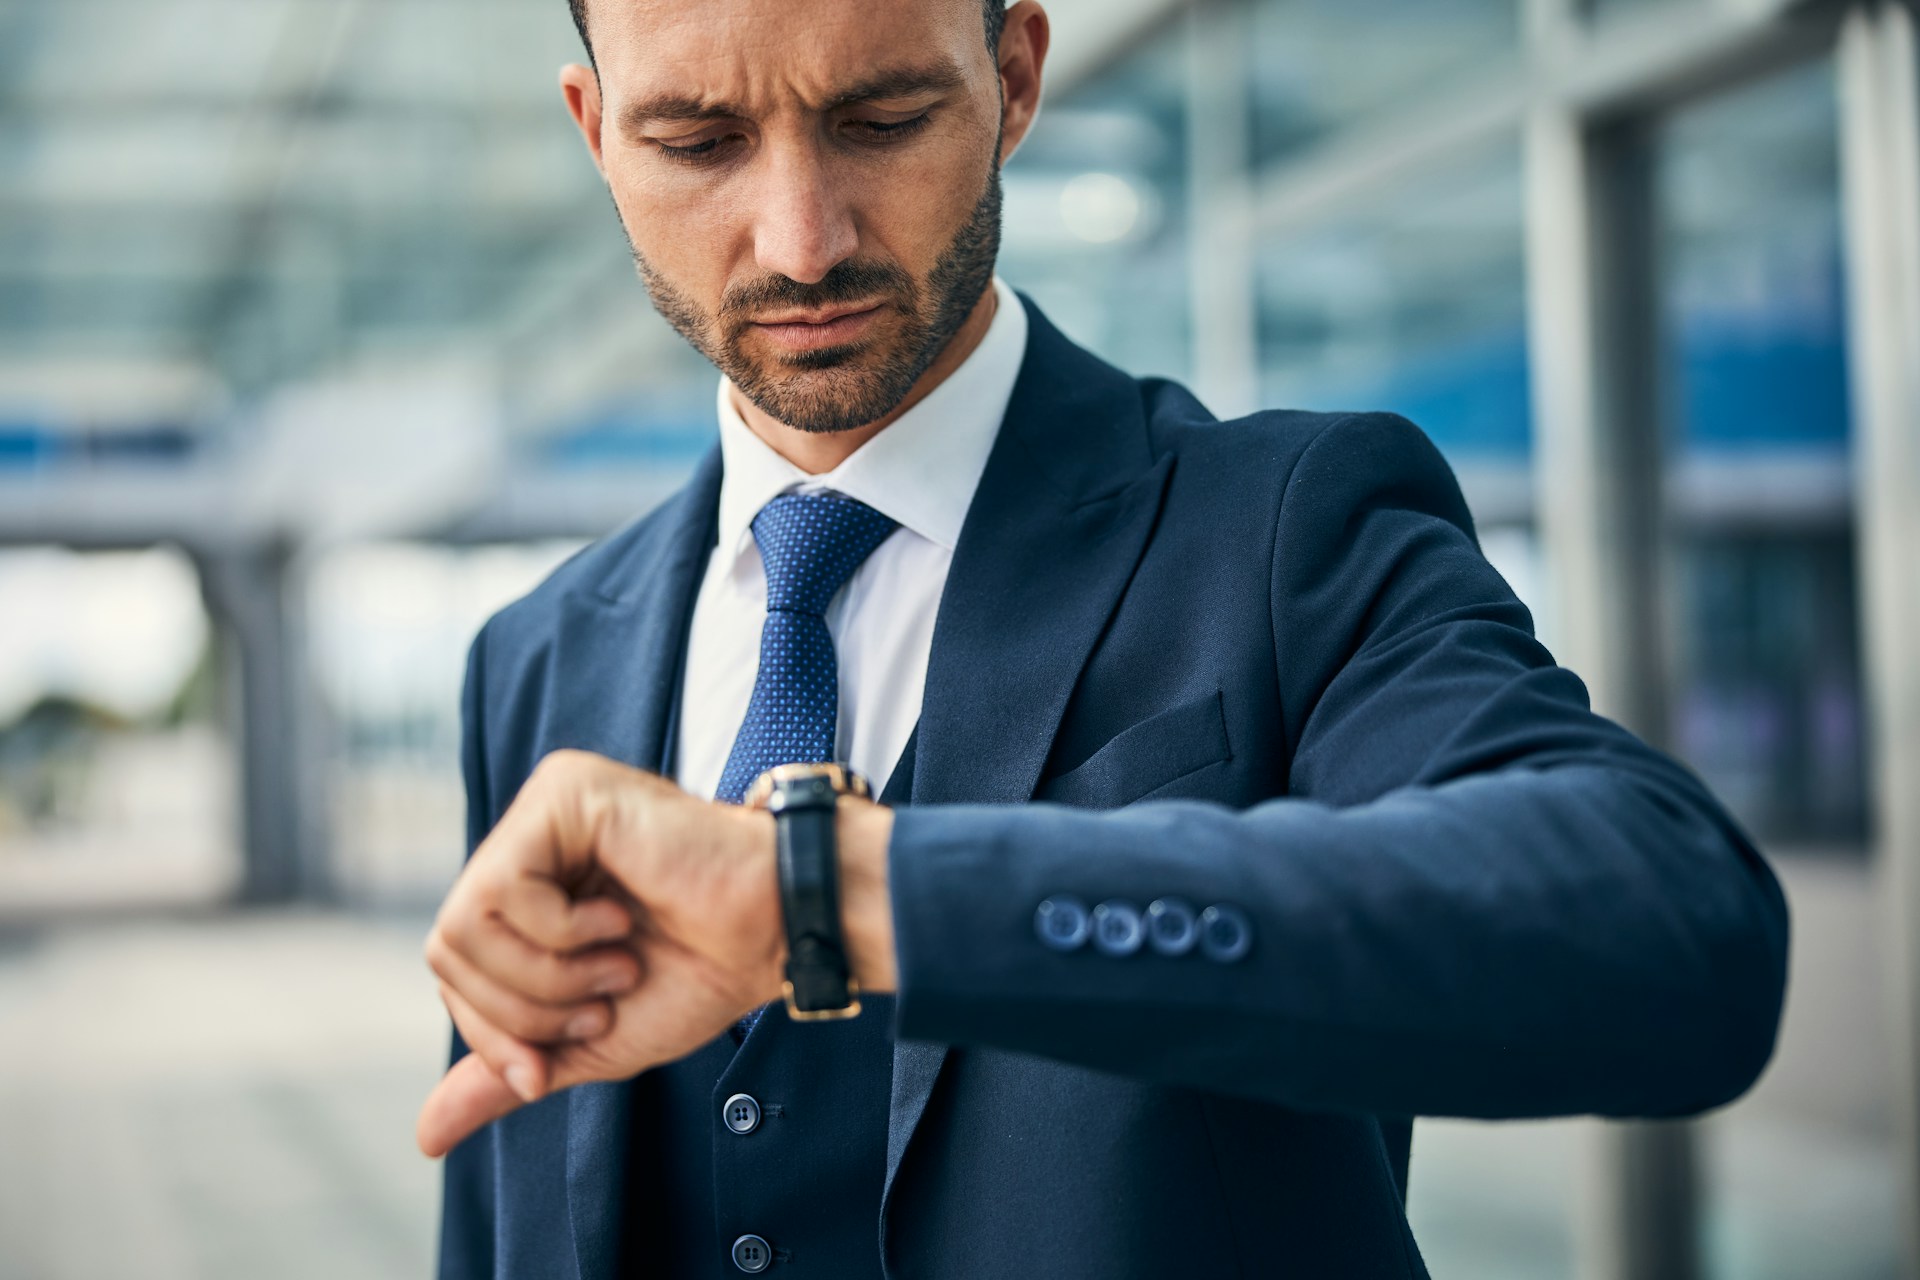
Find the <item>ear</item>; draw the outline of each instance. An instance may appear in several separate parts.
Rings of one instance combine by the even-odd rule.
[[[1007,10],[999,48],[999,69],[1002,91],[1002,140],[1000,161],[1003,165],[1015,152],[1037,116],[1041,97],[1042,71],[1050,40],[1050,22],[1038,0],[1020,0]]]
[[[569,64],[560,69],[559,82],[568,110],[586,142],[594,164],[604,179],[605,173],[601,144],[602,106],[598,79],[594,69],[578,64]]]

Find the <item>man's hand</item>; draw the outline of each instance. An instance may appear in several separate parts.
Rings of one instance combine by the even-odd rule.
[[[470,1052],[443,1077],[421,1109],[416,1136],[422,1151],[438,1157],[473,1131],[524,1103],[578,1083],[626,1078],[699,1049],[753,1009],[779,998],[785,946],[775,869],[773,818],[764,812],[700,800],[664,779],[588,753],[564,751],[543,758],[494,830],[479,846],[440,911],[425,948],[446,1005]],[[891,921],[886,899],[885,852],[892,815],[870,802],[843,801],[840,823],[844,912],[855,973],[866,991],[888,991],[894,986]]]

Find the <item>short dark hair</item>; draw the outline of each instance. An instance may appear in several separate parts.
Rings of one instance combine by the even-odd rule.
[[[991,55],[997,57],[998,45],[1004,27],[1006,0],[983,0],[983,12],[986,44]],[[587,10],[588,0],[568,0],[574,23],[589,57],[590,63],[594,61],[591,41],[588,33]]]

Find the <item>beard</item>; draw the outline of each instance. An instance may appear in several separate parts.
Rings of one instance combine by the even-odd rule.
[[[822,433],[852,430],[892,413],[965,322],[991,280],[999,243],[1002,196],[998,164],[992,163],[980,198],[922,282],[896,264],[849,259],[836,264],[817,282],[807,285],[778,274],[727,289],[717,313],[708,313],[653,269],[628,238],[636,268],[656,309],[684,339],[711,362],[757,407],[778,421],[804,431]],[[775,307],[817,309],[831,305],[866,302],[878,298],[892,305],[899,320],[889,333],[846,344],[768,358],[751,356],[744,345],[755,316]]]

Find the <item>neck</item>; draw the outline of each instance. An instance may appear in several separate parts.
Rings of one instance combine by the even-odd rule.
[[[997,292],[990,283],[971,309],[969,315],[932,364],[917,379],[904,399],[887,415],[856,428],[834,432],[810,432],[791,426],[768,415],[730,386],[728,393],[734,407],[750,430],[778,454],[809,475],[828,472],[914,406],[955,371],[978,346],[994,317]]]

